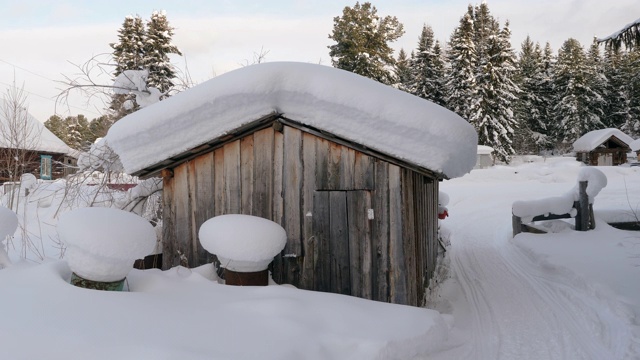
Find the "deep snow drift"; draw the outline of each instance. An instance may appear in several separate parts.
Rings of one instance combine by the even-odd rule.
[[[597,228],[588,232],[573,232],[565,221],[543,225],[555,232],[545,235],[523,234],[511,237],[511,207],[515,200],[530,200],[559,195],[574,187],[583,166],[571,158],[538,158],[538,162],[476,170],[461,178],[443,182],[441,189],[449,195],[449,217],[441,223],[451,245],[439,275],[446,280],[431,293],[429,305],[439,311],[374,302],[340,295],[313,292],[275,285],[261,288],[221,286],[211,265],[195,269],[177,268],[166,271],[131,271],[127,278],[130,292],[114,293],[75,288],[68,283],[70,271],[65,260],[47,260],[39,265],[32,261],[20,261],[20,229],[9,247],[14,265],[0,271],[0,286],[6,290],[0,309],[0,333],[2,337],[2,358],[17,359],[47,358],[138,359],[154,358],[223,359],[541,359],[640,359],[638,322],[640,318],[640,233],[614,229],[603,221],[637,221],[640,202],[640,167],[598,167],[607,177],[607,184],[594,200]],[[27,202],[26,217],[36,217],[35,209],[44,221],[42,242],[55,242],[55,213],[57,197],[49,184],[46,191],[36,189]]]

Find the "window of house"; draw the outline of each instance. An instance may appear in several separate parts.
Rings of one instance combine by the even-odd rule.
[[[40,170],[40,178],[44,180],[51,180],[52,178],[52,156],[50,155],[41,155],[40,157],[41,161]]]

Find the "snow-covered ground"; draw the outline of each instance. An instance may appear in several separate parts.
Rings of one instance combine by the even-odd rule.
[[[346,296],[306,291],[277,285],[261,288],[224,286],[217,283],[213,268],[132,271],[128,276],[129,292],[102,292],[69,286],[70,271],[65,259],[50,259],[61,254],[54,230],[56,199],[64,187],[50,184],[42,200],[32,199],[18,218],[40,218],[42,226],[30,227],[29,246],[21,246],[21,229],[8,248],[15,265],[0,270],[0,287],[5,290],[0,309],[0,359],[175,359],[621,359],[640,359],[640,233],[613,229],[604,220],[634,219],[640,206],[640,167],[598,167],[608,177],[607,185],[595,199],[596,230],[578,233],[557,222],[549,226],[555,233],[544,235],[522,234],[512,238],[511,206],[514,201],[537,199],[561,195],[573,188],[582,166],[571,158],[537,158],[537,162],[475,170],[461,178],[443,182],[440,188],[449,195],[449,215],[442,225],[451,243],[441,274],[444,280],[430,296],[429,306],[436,310],[379,303]],[[33,246],[48,257],[43,262],[18,260]]]

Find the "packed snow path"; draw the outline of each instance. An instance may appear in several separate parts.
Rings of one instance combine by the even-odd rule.
[[[598,295],[589,285],[568,271],[539,264],[511,241],[511,204],[518,197],[504,190],[503,184],[487,183],[485,191],[478,191],[478,187],[465,187],[445,183],[442,189],[452,197],[448,208],[452,216],[444,221],[447,228],[451,229],[450,270],[453,277],[444,288],[439,310],[446,312],[446,307],[452,308],[454,320],[452,335],[444,351],[432,358],[439,359],[631,359],[639,358],[638,346],[629,325],[629,320],[617,314],[615,303]],[[491,211],[478,211],[478,203],[491,204]],[[496,211],[499,206],[503,211]]]

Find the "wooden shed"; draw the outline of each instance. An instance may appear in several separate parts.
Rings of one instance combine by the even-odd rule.
[[[436,105],[356,75],[324,66],[292,63],[268,63],[235,71],[128,116],[111,129],[106,140],[120,156],[127,171],[145,177],[161,174],[164,182],[163,268],[181,265],[192,267],[216,261],[200,246],[197,236],[199,226],[214,215],[236,213],[260,216],[277,222],[286,230],[288,239],[285,249],[272,263],[272,276],[276,282],[293,284],[299,288],[345,294],[400,304],[422,305],[425,288],[435,269],[438,249],[437,230],[438,183],[444,178],[463,175],[474,167],[476,152],[476,135],[472,127],[456,115]],[[160,154],[153,150],[142,156],[136,148],[131,132],[140,128],[138,121],[149,121],[156,116],[166,116],[168,125],[178,120],[199,123],[193,130],[183,129],[185,136],[163,128],[181,139],[188,138],[191,143]],[[436,126],[423,119],[398,119],[391,122],[387,112],[395,106],[409,116],[429,111]],[[441,127],[441,119],[451,131],[431,140],[425,136]],[[357,89],[365,104],[350,98],[347,108],[340,96],[352,96]],[[150,138],[138,141],[158,149],[157,138],[152,133]],[[192,142],[194,132],[209,134]],[[170,113],[184,104],[190,104],[192,108]],[[371,112],[365,105],[378,103]]]
[[[591,166],[615,166],[627,163],[627,155],[631,150],[629,146],[633,139],[619,130],[614,128],[609,128],[592,131],[584,135],[574,142],[573,146],[577,160]]]

